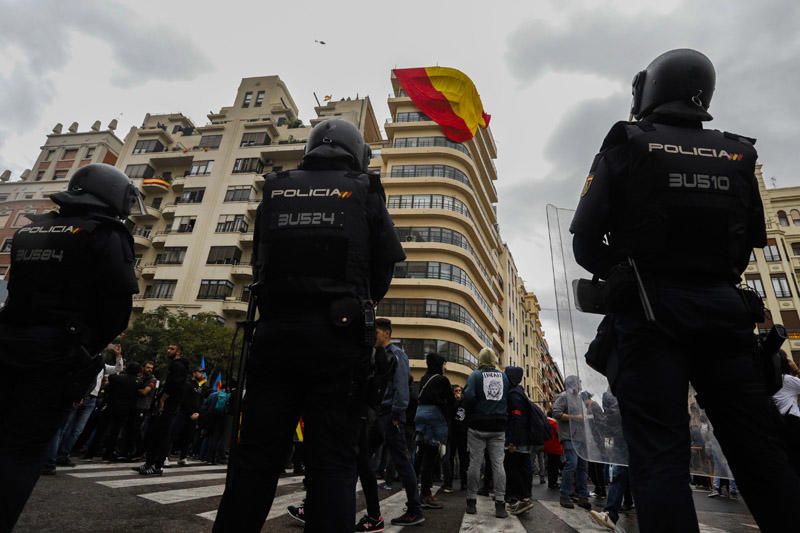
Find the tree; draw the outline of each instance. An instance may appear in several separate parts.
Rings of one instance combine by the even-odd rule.
[[[217,315],[210,313],[200,313],[191,316],[183,311],[174,312],[163,306],[154,310],[142,313],[126,331],[122,341],[123,349],[126,359],[142,363],[147,360],[152,359],[156,361],[157,368],[167,366],[166,349],[170,344],[179,343],[183,349],[183,355],[188,361],[191,369],[200,365],[201,359],[205,357],[206,369],[210,379],[215,370],[222,370],[226,375],[228,371],[231,343],[235,331],[221,324]],[[234,353],[238,354],[240,342],[238,342]],[[241,341],[241,333],[237,340]]]

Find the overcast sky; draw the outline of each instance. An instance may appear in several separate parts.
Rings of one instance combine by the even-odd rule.
[[[659,54],[671,48],[694,47],[706,53],[717,66],[717,87],[710,111],[717,118],[711,126],[755,137],[766,174],[780,186],[800,185],[800,176],[792,163],[799,137],[800,71],[800,2],[789,0],[702,2],[663,0],[595,2],[587,1],[401,1],[279,2],[116,1],[0,0],[0,171],[9,167],[15,176],[32,165],[53,124],[79,122],[83,131],[95,120],[119,119],[120,138],[148,112],[181,112],[203,125],[208,112],[231,104],[241,77],[277,74],[286,82],[306,122],[313,117],[313,91],[336,98],[369,94],[381,122],[388,116],[389,72],[393,67],[452,66],[471,76],[482,97],[498,147],[499,211],[502,236],[508,241],[527,286],[539,295],[547,337],[555,352],[559,352],[548,241],[545,204],[574,207],[594,153],[613,122],[627,118],[632,76]]]

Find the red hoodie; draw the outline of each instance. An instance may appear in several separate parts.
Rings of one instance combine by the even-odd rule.
[[[563,455],[563,447],[559,441],[558,430],[558,424],[555,419],[548,417],[548,422],[551,427],[551,436],[544,444],[544,451],[546,454],[559,455]]]

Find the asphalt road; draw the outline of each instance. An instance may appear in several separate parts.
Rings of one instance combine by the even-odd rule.
[[[210,532],[224,483],[225,467],[194,463],[187,467],[170,467],[162,477],[142,477],[130,471],[131,464],[96,462],[82,462],[75,468],[59,468],[57,476],[41,478],[16,528],[16,533],[125,532],[148,533],[153,532]],[[445,509],[425,511],[426,521],[422,527],[408,529],[429,532],[543,532],[562,533],[607,531],[592,522],[587,511],[581,509],[567,510],[558,506],[558,492],[536,484],[533,497],[538,501],[533,509],[521,516],[500,520],[494,518],[492,500],[479,496],[478,515],[464,514],[464,493],[438,494]],[[751,533],[758,530],[745,505],[740,501],[707,498],[706,493],[697,491],[694,495],[702,530],[706,533],[731,532]],[[301,477],[287,475],[281,479],[275,503],[262,532],[301,533],[303,527],[286,514],[286,506],[299,503],[304,495]],[[402,514],[406,497],[395,483],[394,492],[380,489],[382,511],[387,520],[387,531],[400,531],[388,525],[388,519]],[[623,516],[618,525],[620,532],[636,533],[635,513]],[[358,494],[359,517],[365,506],[363,498]],[[595,499],[595,509],[601,510],[603,502]]]

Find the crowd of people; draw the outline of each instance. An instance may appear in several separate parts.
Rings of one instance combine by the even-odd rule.
[[[190,456],[212,464],[225,463],[229,430],[228,406],[230,395],[218,382],[217,391],[210,388],[204,368],[196,367],[189,371],[190,365],[179,343],[170,344],[165,351],[168,362],[164,379],[159,381],[155,376],[156,363],[152,359],[142,363],[124,361],[120,343],[109,344],[106,351],[114,354],[115,364],[106,366],[98,373],[95,387],[80,401],[75,403],[48,447],[42,468],[42,475],[54,475],[57,467],[74,467],[73,457],[89,460],[96,458],[117,462],[133,462],[144,459],[144,464],[134,469],[141,475],[161,475],[171,452],[177,456],[177,466],[185,466]]]

